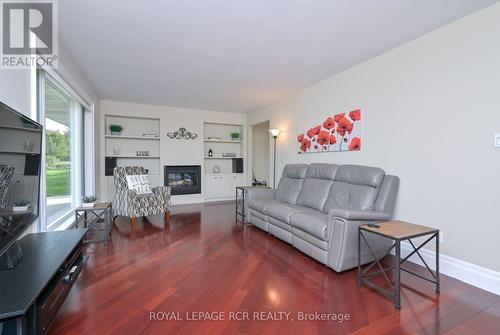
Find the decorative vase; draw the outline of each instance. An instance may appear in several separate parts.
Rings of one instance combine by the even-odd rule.
[[[93,207],[95,205],[95,201],[93,202],[86,203],[84,202],[82,203],[82,207]]]
[[[213,170],[213,173],[220,173],[221,169],[220,171],[220,166],[216,165],[215,165],[212,170]]]
[[[111,135],[116,135],[117,136],[121,135],[121,132],[117,132],[111,131]]]

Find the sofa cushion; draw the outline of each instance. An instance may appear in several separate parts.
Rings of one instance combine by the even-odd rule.
[[[308,233],[313,236],[323,241],[327,241],[328,236],[327,233],[329,219],[328,215],[318,211],[313,212],[303,213],[297,213],[293,214],[290,218],[290,223],[292,227],[296,228]]]
[[[305,178],[309,178],[329,180],[334,180],[338,169],[339,165],[335,164],[313,163],[308,166],[306,176]]]
[[[331,186],[333,182],[329,180],[306,178],[303,183],[302,189],[296,202],[296,204],[300,205],[321,211],[328,197]]]
[[[378,188],[382,182],[385,175],[384,170],[374,167],[363,166],[355,165],[341,165],[338,169],[334,179],[335,181],[342,182],[350,184],[370,186],[376,188]]]
[[[331,210],[337,208],[363,210],[373,210],[378,191],[385,174],[383,170],[379,168],[351,165],[344,165],[339,167],[327,199],[323,208],[323,212],[327,213]]]
[[[308,164],[286,164],[284,168],[282,176],[285,177],[296,179],[304,179],[306,176],[308,168]]]
[[[289,220],[291,215],[295,213],[302,212],[313,212],[314,210],[310,208],[305,207],[286,203],[282,202],[276,202],[268,204],[265,208],[265,212],[267,216],[281,221],[289,224]]]
[[[303,164],[287,164],[284,169],[282,177],[277,187],[275,199],[281,201],[291,204],[295,204],[302,187],[303,183],[303,179],[305,178],[307,170],[307,165]]]
[[[265,205],[269,203],[271,201],[273,201],[273,199],[257,198],[255,199],[249,199],[248,202],[248,207],[259,212],[264,213],[265,207]]]
[[[329,191],[333,182],[338,166],[334,164],[317,164],[312,164],[308,167],[306,176],[300,193],[296,203],[300,205],[313,208],[321,211],[328,197]]]

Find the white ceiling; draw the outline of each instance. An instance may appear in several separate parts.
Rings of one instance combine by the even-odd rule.
[[[457,19],[494,3],[499,0],[150,0],[146,1],[130,0],[59,0],[60,32],[63,44],[81,67],[102,99],[235,112],[242,112],[280,99],[296,91],[384,52]]]

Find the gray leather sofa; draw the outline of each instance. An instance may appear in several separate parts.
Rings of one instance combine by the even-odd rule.
[[[288,243],[309,256],[339,272],[350,269],[357,266],[358,239],[357,232],[360,224],[390,220],[393,214],[399,183],[398,177],[385,174],[382,169],[373,167],[350,165],[320,164],[290,164],[285,166],[282,177],[276,190],[268,189],[247,189],[247,217],[250,223]],[[369,242],[377,256],[381,257],[387,254],[391,241],[369,233]],[[361,255],[362,264],[369,262],[374,258],[362,242]]]

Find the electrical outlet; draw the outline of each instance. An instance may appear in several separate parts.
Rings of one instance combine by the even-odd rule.
[[[439,243],[442,244],[444,243],[444,233],[445,232],[441,231],[439,233]]]

